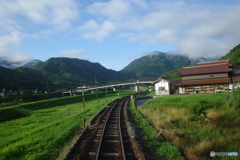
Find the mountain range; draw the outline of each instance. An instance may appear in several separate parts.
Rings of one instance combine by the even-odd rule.
[[[199,62],[204,62],[218,59],[207,59],[203,57],[195,59],[190,59],[189,57],[181,55],[175,55],[156,51],[137,59],[136,59],[120,71],[115,71],[104,67],[98,63],[94,63],[84,60],[73,58],[51,58],[44,62],[37,60],[35,60],[23,63],[20,62],[16,63],[12,63],[6,60],[6,56],[4,61],[0,57],[0,88],[3,88],[16,90],[20,88],[41,89],[54,89],[63,87],[70,88],[74,88],[80,86],[91,86],[118,82],[120,81],[135,80],[139,78],[152,77],[167,76],[171,78],[178,79],[177,73],[179,72],[182,67],[194,65]],[[240,67],[240,45],[235,47],[227,54],[219,59],[229,59],[233,64],[234,68],[239,69]]]
[[[119,72],[109,69],[107,69],[98,63],[94,63],[84,60],[73,58],[65,58],[51,58],[44,62],[40,62],[31,68],[24,67],[24,66],[13,69],[9,68],[1,67],[0,65],[0,75],[1,79],[0,84],[0,88],[7,88],[11,89],[16,90],[20,88],[44,89],[64,87],[69,88],[73,88],[78,86],[82,86],[95,85],[95,83],[98,85],[109,83],[114,83],[116,80],[121,81],[128,79],[128,74],[123,74]]]

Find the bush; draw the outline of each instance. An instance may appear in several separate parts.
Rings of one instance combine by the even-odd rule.
[[[190,109],[191,116],[187,119],[190,121],[199,121],[201,123],[205,123],[208,118],[207,115],[206,110],[212,108],[213,106],[212,104],[204,100],[202,100],[197,104],[196,104],[192,107]]]
[[[6,96],[7,100],[10,101],[14,101],[14,99],[22,98],[20,97],[22,96],[18,93],[7,93]]]
[[[30,90],[29,89],[25,89],[24,91],[23,89],[22,97],[24,100],[32,98],[33,94],[34,93]]]
[[[171,143],[167,142],[164,143],[163,142],[160,148],[159,148],[157,152],[158,152],[158,154],[164,157],[166,157],[170,159],[179,160],[184,160],[184,159],[181,154],[177,147],[173,146]]]

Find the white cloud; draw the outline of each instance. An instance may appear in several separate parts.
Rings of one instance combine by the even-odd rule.
[[[68,28],[71,24],[71,20],[78,18],[79,12],[77,6],[74,0],[60,0],[56,1],[42,0],[35,1],[29,0],[1,0],[0,11],[0,29],[0,56],[10,56],[13,61],[32,59],[24,53],[16,50],[14,52],[14,47],[21,44],[22,39],[27,38],[32,38],[39,37],[39,34],[44,35],[58,31]],[[30,32],[35,31],[35,34]]]
[[[32,22],[39,24],[58,26],[60,28],[65,28],[69,26],[70,25],[70,21],[78,16],[78,10],[76,4],[73,0],[60,0],[56,1],[42,0],[38,1],[26,0],[13,0],[11,1],[7,0],[1,0],[0,11],[0,18],[4,20],[4,21],[0,23],[0,27],[8,28],[8,29],[13,27],[13,28],[21,26],[26,26],[26,20],[31,23]],[[7,20],[6,22],[5,20],[6,18]]]
[[[142,8],[143,9],[148,9],[149,7],[148,2],[147,4],[146,0],[130,0],[130,2],[131,2],[138,7]]]
[[[215,3],[207,3],[203,4],[197,3],[187,3],[184,1],[154,1],[154,3],[149,2],[150,6],[148,12],[142,12],[145,14],[140,14],[136,17],[125,18],[127,19],[116,25],[123,27],[124,31],[119,33],[120,37],[126,38],[132,41],[138,41],[148,45],[166,43],[176,47],[174,52],[186,54],[192,56],[201,56],[212,57],[221,56],[227,53],[232,48],[240,42],[240,31],[239,33],[240,23],[239,19],[240,13],[240,6],[235,4],[236,5],[227,4],[229,5],[223,5]]]
[[[21,39],[21,33],[18,31],[12,31],[12,32],[3,36],[0,36],[0,43],[1,41],[0,46],[0,48],[4,48],[9,45],[14,44],[19,44],[19,43]]]
[[[79,34],[74,35],[85,39],[104,40],[111,36],[118,36],[121,40],[138,42],[145,45],[154,46],[165,44],[175,47],[174,53],[187,54],[191,56],[213,56],[226,54],[231,48],[240,43],[240,23],[239,19],[240,15],[240,6],[239,2],[231,3],[232,1],[224,2],[216,0],[208,1],[202,1],[178,0],[174,1],[162,0],[161,1],[155,0],[112,0],[90,1],[62,0],[55,1],[47,0],[40,0],[36,1],[28,0],[1,0],[0,11],[0,55],[7,53],[22,53],[15,51],[11,51],[12,46],[20,44],[23,38],[39,38],[39,35],[47,35],[50,40],[54,30],[72,32],[71,29],[75,28]],[[76,57],[82,57],[82,50],[68,50],[60,53]],[[60,38],[67,37],[66,34]],[[81,19],[78,17],[81,12]]]
[[[132,11],[131,10],[131,6],[128,0],[111,0],[107,2],[96,2],[91,5],[87,8],[87,12],[91,13],[92,14],[105,16],[111,19],[115,19],[124,18],[129,15]]]
[[[13,45],[14,46],[18,46],[19,45],[22,38],[22,34],[18,31],[12,31],[11,33],[1,36],[0,37],[0,57],[7,57],[8,61],[15,62],[23,61],[24,64],[25,62],[26,61],[31,59],[33,58],[29,56],[24,53],[17,51],[12,50]]]
[[[14,52],[8,52],[8,57],[11,57],[11,59],[13,62],[22,61],[23,63],[23,64],[27,61],[33,59],[33,58],[29,56],[24,53],[16,51],[12,51]]]
[[[236,46],[239,42],[236,43],[232,41],[223,40],[221,41],[214,41],[210,39],[200,39],[188,38],[176,44],[177,49],[175,51],[171,51],[174,53],[190,55],[188,56],[192,58],[199,57],[215,58],[220,57],[224,55],[229,52],[229,50]]]
[[[13,62],[21,62],[21,65],[25,64],[28,60],[32,60],[33,58],[29,56],[22,52],[15,51],[3,49],[1,47],[0,52],[0,57],[5,57],[8,61]]]
[[[85,23],[77,29],[81,32],[81,36],[82,38],[91,39],[101,40],[106,37],[116,29],[115,25],[110,21],[104,21],[101,25],[97,24],[97,22],[93,20],[91,20]]]
[[[78,50],[73,49],[69,50],[64,50],[60,52],[60,55],[67,57],[74,58],[82,58],[83,56],[83,50]]]

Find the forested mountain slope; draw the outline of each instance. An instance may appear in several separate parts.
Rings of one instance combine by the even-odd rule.
[[[127,66],[123,69],[120,71],[123,73],[130,73],[136,77],[136,78],[149,77],[158,77],[163,74],[180,68],[192,65],[194,65],[199,62],[204,62],[213,60],[215,59],[207,59],[202,57],[194,59],[191,59],[186,56],[180,55],[169,54],[155,51],[148,55],[142,57],[133,61]]]
[[[233,64],[233,68],[236,69],[240,70],[240,44],[238,45],[231,50],[230,51],[229,53],[228,53],[224,56],[219,59],[220,60],[224,60],[229,59],[232,64]]]

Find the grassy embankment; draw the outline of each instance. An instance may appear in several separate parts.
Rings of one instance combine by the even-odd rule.
[[[201,160],[210,159],[236,159],[240,157],[220,157],[216,156],[213,158],[210,157],[210,151],[221,152],[238,152],[240,155],[240,119],[239,92],[237,98],[235,94],[228,93],[212,94],[184,95],[166,96],[153,99],[138,107],[138,110],[155,124],[159,130],[163,128],[163,131],[174,145],[178,147],[185,155],[187,159]],[[159,147],[159,154],[163,154],[167,151],[163,148]]]
[[[144,145],[149,148],[150,147],[154,147],[157,151],[158,156],[159,158],[162,157],[169,159],[180,160],[184,160],[183,155],[182,157],[181,153],[178,148],[173,145],[169,142],[165,140],[162,136],[159,136],[158,131],[152,126],[149,123],[139,112],[139,111],[135,105],[134,101],[131,101],[130,106],[130,110],[134,118],[134,120],[140,128],[141,128],[144,142]],[[150,93],[146,93],[145,97],[146,96],[152,96],[156,93],[152,92]]]
[[[83,113],[84,111],[82,101],[82,95],[68,97],[21,104],[15,106],[2,108],[0,110],[0,160],[28,159],[41,159],[43,160],[56,158],[61,150],[68,144],[71,139],[82,126],[83,124]],[[130,93],[128,92],[122,92],[118,97],[117,92],[108,92],[107,98],[105,92],[99,93],[98,94],[100,101],[97,100],[95,94],[86,94],[85,97],[86,102],[85,115],[86,120],[90,119],[94,115],[114,99],[121,97]]]

